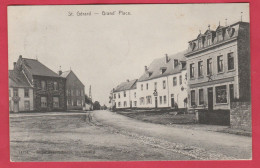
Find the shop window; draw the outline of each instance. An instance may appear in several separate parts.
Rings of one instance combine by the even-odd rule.
[[[222,85],[224,86],[218,86],[214,89],[216,89],[216,103],[227,103],[227,96],[226,85]]]

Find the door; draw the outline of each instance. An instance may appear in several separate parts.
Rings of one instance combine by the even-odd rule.
[[[175,107],[174,98],[174,94],[171,94],[171,107],[174,108]]]
[[[132,108],[132,101],[130,101],[130,108]]]
[[[213,110],[213,88],[211,87],[209,88],[208,89],[208,110],[211,111]]]
[[[158,106],[158,100],[156,96],[155,98],[155,108],[159,107]]]
[[[19,112],[19,102],[14,102],[14,112]]]

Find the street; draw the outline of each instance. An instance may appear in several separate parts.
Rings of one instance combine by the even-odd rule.
[[[10,149],[12,161],[97,161],[158,160],[202,160],[251,159],[251,137],[247,137],[235,135],[197,130],[192,130],[181,128],[176,128],[157,124],[147,123],[133,119],[108,111],[94,111],[89,114],[60,112],[54,113],[26,113],[10,114]],[[92,119],[90,122],[88,115],[91,115]]]

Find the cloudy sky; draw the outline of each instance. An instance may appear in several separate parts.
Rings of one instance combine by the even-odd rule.
[[[214,29],[219,25],[231,24],[241,20],[241,12],[243,12],[243,21],[249,22],[249,4],[243,3],[235,4],[195,4],[191,5],[187,4],[141,5],[84,5],[80,6],[76,5],[70,6],[14,6],[8,7],[8,33],[9,69],[13,69],[13,62],[18,60],[19,55],[28,58],[36,58],[51,69],[56,72],[58,71],[60,66],[63,71],[72,69],[85,85],[87,94],[89,91],[89,86],[92,85],[92,93],[93,99],[108,105],[108,99],[110,90],[121,82],[131,79],[139,78],[144,71],[144,66],[150,64],[152,60],[159,57],[163,57],[166,53],[171,54],[187,49],[188,42],[196,37],[200,30],[204,33],[210,24],[210,29]],[[108,12],[115,15],[101,15]],[[122,15],[124,11],[131,15]],[[77,16],[85,12],[86,16]],[[73,17],[68,15],[72,13]]]

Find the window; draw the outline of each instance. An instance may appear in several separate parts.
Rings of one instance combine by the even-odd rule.
[[[9,97],[11,97],[11,90],[9,88]]]
[[[26,88],[24,90],[24,97],[29,97],[29,90],[30,89]]]
[[[114,99],[116,99],[116,94],[114,94]]]
[[[207,38],[207,44],[208,46],[211,45],[212,41],[211,36],[210,34]]]
[[[212,75],[212,59],[210,58],[211,59],[207,59],[207,75]]]
[[[67,103],[68,101],[68,105],[71,105],[71,99],[68,99]]]
[[[179,78],[179,84],[182,85],[182,75],[180,75]]]
[[[173,86],[176,86],[177,84],[177,77],[173,77]]]
[[[82,95],[80,96],[84,96],[84,90],[80,91],[82,92]]]
[[[124,91],[124,97],[126,97],[126,91]]]
[[[68,96],[71,96],[71,90],[69,88],[68,92]]]
[[[234,85],[232,84],[230,84],[229,87],[230,98],[230,102],[233,102],[234,98]]]
[[[30,110],[30,101],[24,101],[24,109],[26,110]]]
[[[154,82],[154,89],[157,90],[157,82]]]
[[[143,90],[143,84],[141,84],[141,90]]]
[[[228,70],[233,70],[234,68],[234,58],[233,53],[228,53]]]
[[[144,97],[141,97],[140,100],[140,105],[146,104],[144,102]]]
[[[152,104],[152,97],[150,96],[146,96],[146,100],[147,104]]]
[[[222,31],[223,30],[221,30],[217,32],[217,40],[219,41],[223,40]]]
[[[77,106],[77,100],[75,98],[73,101],[73,106]]]
[[[195,105],[195,90],[192,90],[191,93],[191,106]]]
[[[58,82],[54,82],[54,90],[57,91],[58,89]]]
[[[128,102],[124,101],[124,107],[127,107],[127,103]]]
[[[54,108],[58,108],[59,106],[59,98],[57,97],[53,97],[53,106]]]
[[[199,89],[199,105],[203,105],[204,103],[204,98],[203,89]]]
[[[13,90],[13,95],[14,97],[19,96],[18,94],[18,90],[19,89],[15,88]]]
[[[218,68],[218,72],[223,72],[223,56],[218,56],[217,58]]]
[[[193,63],[191,64],[190,65],[190,78],[194,78],[194,63]]]
[[[46,108],[47,106],[47,97],[41,97],[41,106],[42,108]]]
[[[134,105],[136,108],[137,104],[137,101],[134,101]]]
[[[147,91],[149,87],[149,86],[147,82],[146,87]]]
[[[46,90],[46,82],[45,81],[41,81],[41,88],[42,90]]]
[[[162,104],[162,96],[160,96],[160,104]]]
[[[118,107],[122,106],[121,105],[120,101],[119,103],[118,101]]]
[[[226,85],[222,85],[224,86],[219,86],[215,88],[216,90],[216,103],[227,103],[227,96]]]
[[[77,96],[80,96],[80,90],[76,90]]]
[[[166,96],[164,96],[164,104],[168,103],[167,102]]]
[[[71,92],[71,96],[75,95],[74,94],[74,90],[72,88]]]
[[[81,106],[82,105],[82,101],[81,100],[77,100],[77,106]]]
[[[198,63],[198,76],[203,76],[203,63],[204,62],[200,61]]]
[[[202,48],[202,39],[199,39],[198,42],[198,48]]]
[[[136,92],[134,92],[134,96],[136,99]]]
[[[166,89],[166,82],[167,81],[163,80],[163,89]]]
[[[118,93],[118,98],[120,98],[120,93]]]

